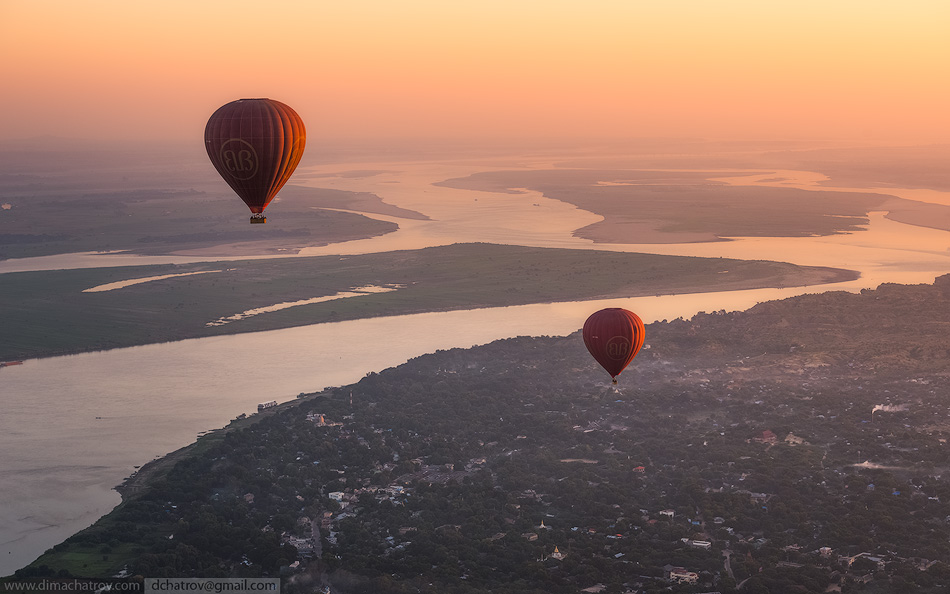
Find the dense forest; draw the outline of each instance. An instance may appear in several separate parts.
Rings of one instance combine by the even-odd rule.
[[[228,425],[171,458],[145,467],[123,487],[124,503],[95,525],[55,547],[17,576],[113,574],[121,569],[145,577],[282,576],[287,591],[311,592],[326,584],[335,592],[735,592],[824,592],[831,585],[845,592],[935,592],[950,584],[950,477],[946,463],[950,433],[950,279],[948,275],[929,285],[886,285],[857,294],[833,292],[761,304],[745,312],[715,312],[647,325],[647,343],[615,389],[585,351],[580,335],[507,339],[472,349],[439,351],[342,387],[311,395]]]

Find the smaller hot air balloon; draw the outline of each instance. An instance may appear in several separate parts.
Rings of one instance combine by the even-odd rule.
[[[266,223],[263,211],[290,177],[301,159],[306,143],[306,134],[303,121],[293,109],[279,101],[263,98],[259,99],[241,99],[222,106],[212,114],[205,128],[205,141],[207,152],[216,170],[252,211],[250,223]]]
[[[645,333],[644,325],[641,319],[634,313],[621,308],[607,308],[594,313],[586,321],[583,328],[583,336],[586,347],[597,362],[611,375],[613,384],[617,384],[616,378],[633,359],[643,345]]]

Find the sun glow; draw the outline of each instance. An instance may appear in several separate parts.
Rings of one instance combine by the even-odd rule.
[[[272,2],[262,14],[259,3],[243,0],[194,3],[182,0],[145,4],[108,0],[35,2],[8,0],[0,10],[0,73],[11,92],[0,97],[4,113],[19,114],[0,123],[0,139],[52,133],[65,136],[189,138],[216,105],[244,96],[269,96],[291,104],[326,137],[539,136],[607,136],[832,137],[933,142],[950,136],[945,107],[950,101],[950,79],[939,75],[950,52],[950,4],[936,1],[763,3],[740,0],[671,3],[538,1],[459,3],[429,1],[337,3]]]

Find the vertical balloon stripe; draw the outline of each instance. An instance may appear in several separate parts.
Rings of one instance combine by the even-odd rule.
[[[265,106],[268,113],[267,120],[264,122],[267,129],[268,154],[272,155],[275,166],[270,172],[270,174],[264,182],[267,188],[266,200],[269,203],[276,194],[276,182],[279,177],[283,163],[283,127],[279,119],[279,110],[275,109],[272,105]]]
[[[281,141],[279,149],[282,156],[281,165],[275,172],[274,179],[272,183],[273,187],[278,188],[286,182],[285,176],[288,171],[293,171],[290,167],[291,161],[289,158],[292,143],[291,138],[293,130],[286,112],[278,106],[273,106],[275,113],[275,122],[279,122],[279,126],[281,130]]]
[[[274,193],[288,181],[290,176],[298,164],[300,160],[305,142],[305,133],[303,129],[302,122],[295,112],[285,105],[281,104],[273,106],[281,124],[284,142],[282,146],[282,162],[274,181]],[[299,146],[300,150],[296,150],[295,143]]]
[[[261,144],[264,149],[262,152],[270,156],[270,160],[274,162],[279,166],[280,162],[280,153],[276,152],[278,149],[275,134],[277,134],[278,127],[274,125],[274,110],[271,105],[262,103],[258,105],[260,113],[259,122],[261,137]],[[266,206],[272,199],[274,195],[273,186],[278,167],[267,167],[267,174],[262,178],[261,182],[265,189],[264,206]]]
[[[285,142],[283,148],[282,164],[275,182],[277,188],[282,187],[286,182],[298,164],[302,155],[302,150],[305,144],[305,134],[303,130],[302,122],[297,114],[287,106],[282,104],[275,107],[279,114],[281,124],[285,133]]]

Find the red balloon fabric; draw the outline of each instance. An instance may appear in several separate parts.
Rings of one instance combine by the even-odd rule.
[[[205,130],[206,149],[213,165],[222,177],[254,213],[261,213],[291,176],[302,156],[306,142],[306,131],[302,120],[292,108],[276,100],[263,98],[236,100],[221,107],[210,117]]]
[[[583,336],[586,347],[597,362],[614,378],[624,370],[637,354],[644,342],[645,330],[642,320],[634,313],[621,308],[607,308],[594,313],[586,321],[583,328]]]

